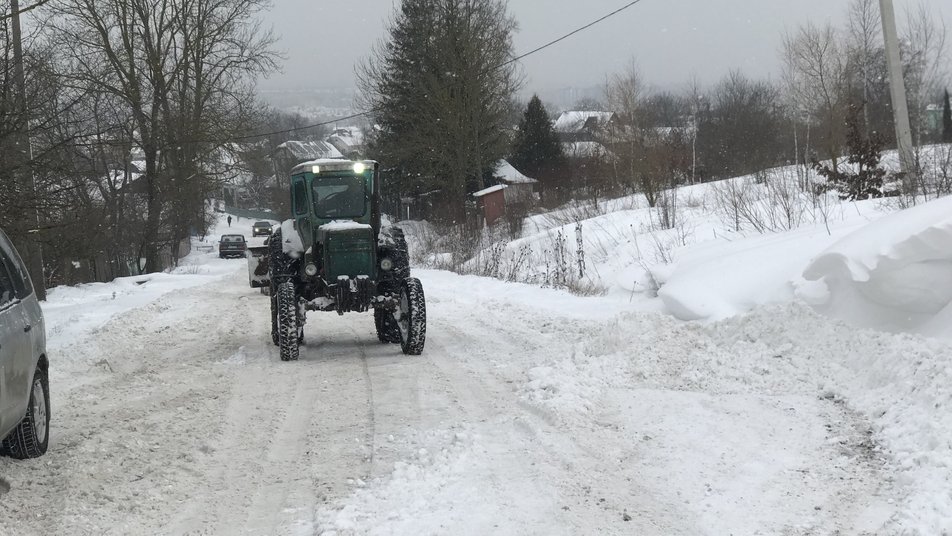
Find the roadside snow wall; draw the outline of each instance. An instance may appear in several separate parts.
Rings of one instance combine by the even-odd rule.
[[[799,285],[797,294],[821,312],[858,326],[894,331],[912,331],[934,336],[952,337],[952,197],[946,197],[883,217],[838,241],[813,260],[803,273],[804,282]]]

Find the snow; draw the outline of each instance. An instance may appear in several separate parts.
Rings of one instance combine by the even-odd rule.
[[[361,229],[372,229],[371,225],[367,224],[363,224],[352,220],[335,220],[319,226],[319,230],[326,231],[337,231]]]
[[[502,190],[508,187],[507,185],[503,184],[499,184],[477,191],[472,194],[473,197],[481,197],[489,194],[495,192]]]
[[[530,178],[518,171],[507,161],[503,159],[498,161],[495,173],[495,175],[508,184],[531,184],[539,182],[536,179]]]
[[[396,345],[378,343],[370,314],[310,313],[299,363],[282,363],[270,339],[269,298],[248,287],[244,260],[223,260],[199,247],[173,272],[54,290],[44,307],[49,337],[53,421],[50,452],[42,459],[20,462],[0,458],[0,534],[78,533],[363,534],[893,534],[928,535],[952,533],[952,412],[952,342],[932,335],[948,335],[952,314],[952,200],[944,198],[901,211],[884,200],[842,204],[790,231],[729,230],[710,204],[713,184],[681,189],[684,228],[663,230],[652,224],[655,214],[638,199],[605,200],[599,207],[574,206],[526,220],[526,233],[506,251],[532,246],[543,253],[559,231],[574,249],[578,219],[591,275],[608,288],[604,296],[580,297],[563,290],[413,267],[427,292],[427,346],[422,356],[407,359]],[[250,235],[251,221],[240,220],[206,238],[206,247],[228,232]],[[412,240],[426,226],[401,224]],[[297,237],[289,220],[281,225],[285,237]]]
[[[561,113],[559,117],[554,124],[553,129],[557,132],[578,132],[584,127],[589,120],[594,119],[599,127],[608,123],[615,114],[611,112],[587,111],[566,111]]]
[[[292,218],[281,222],[282,249],[284,253],[296,257],[304,254],[305,248],[300,236],[295,227],[295,222]]]
[[[952,337],[952,330],[948,321],[952,302],[952,197],[946,197],[886,216],[853,232],[824,251],[803,271],[804,279],[818,284],[804,287],[801,295],[819,309],[856,325],[899,331],[921,331],[932,335]]]

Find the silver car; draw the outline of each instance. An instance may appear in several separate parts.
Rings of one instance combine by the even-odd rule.
[[[19,459],[33,458],[44,454],[48,448],[50,413],[49,409],[48,368],[44,319],[25,266],[7,236],[0,229],[0,439],[0,453]]]

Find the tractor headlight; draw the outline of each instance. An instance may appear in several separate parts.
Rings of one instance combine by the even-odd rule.
[[[363,174],[366,169],[366,165],[360,162],[358,162],[354,164],[353,169],[356,174]]]
[[[316,265],[312,263],[310,263],[306,265],[304,270],[306,275],[312,277],[318,274],[318,269]]]
[[[383,258],[380,262],[380,268],[384,271],[390,271],[393,267],[393,262],[391,259],[387,258]]]

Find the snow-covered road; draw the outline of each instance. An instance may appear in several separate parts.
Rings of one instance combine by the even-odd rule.
[[[661,314],[632,312],[629,304],[610,298],[578,298],[561,292],[432,271],[417,271],[427,291],[429,325],[426,351],[419,357],[402,356],[398,346],[377,343],[371,315],[310,314],[300,362],[281,363],[269,337],[268,298],[247,287],[242,261],[234,261],[226,277],[171,293],[122,313],[84,336],[52,333],[52,444],[47,457],[23,463],[0,458],[0,476],[12,489],[0,497],[0,534],[834,534],[880,534],[901,499],[870,435],[870,424],[823,384],[833,373],[821,356],[823,340],[786,343],[795,334],[763,328],[779,311],[756,312],[745,320],[709,325],[686,324]],[[794,331],[828,323],[803,307],[784,308]]]

